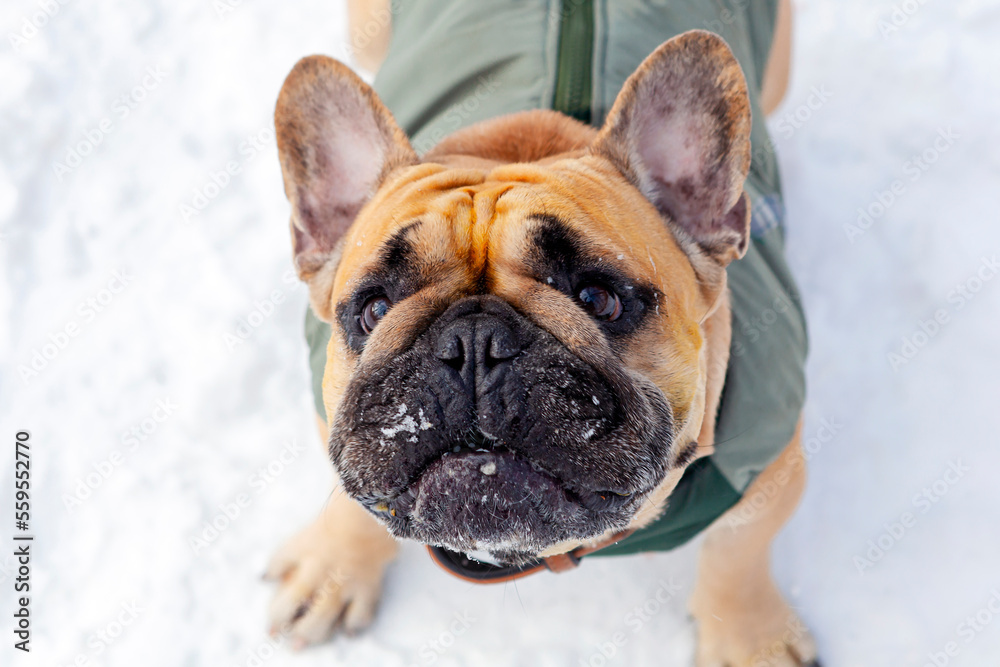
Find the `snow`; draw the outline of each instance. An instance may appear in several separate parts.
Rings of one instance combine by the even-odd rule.
[[[19,665],[542,665],[604,664],[637,665],[691,665],[695,635],[684,604],[693,582],[696,544],[670,554],[587,560],[579,570],[490,587],[470,585],[441,573],[417,544],[407,544],[389,572],[379,618],[369,633],[298,653],[265,638],[265,611],[272,589],[258,579],[272,550],[315,515],[329,493],[330,474],[313,421],[302,323],[307,296],[290,271],[287,217],[270,118],[279,85],[297,58],[316,51],[345,56],[346,22],[340,4],[308,0],[292,4],[222,1],[47,3],[9,0],[0,9],[0,217],[0,433],[31,430],[33,450],[33,650],[28,657],[10,649],[7,631],[0,663]],[[1000,128],[998,124],[1000,1],[983,0],[883,2],[805,0],[798,6],[796,67],[786,102],[770,122],[779,148],[789,212],[789,257],[802,288],[812,335],[805,428],[812,476],[801,508],[774,546],[776,581],[815,633],[827,667],[942,664],[993,665],[1000,652],[1000,621],[988,608],[999,588],[1000,514],[997,388],[1000,285],[993,262],[1000,251]],[[10,454],[1,463],[0,617],[11,627]],[[54,13],[16,50],[8,39],[45,5]],[[880,541],[889,548],[860,572],[858,562]],[[35,358],[42,370],[24,382],[17,369]],[[858,208],[870,209],[871,223],[859,228]],[[196,554],[191,539],[208,535]]]

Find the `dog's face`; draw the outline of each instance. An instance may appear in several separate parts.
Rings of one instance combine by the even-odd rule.
[[[373,92],[337,61],[312,57],[299,63],[284,85],[275,115],[286,191],[293,205],[292,234],[299,274],[309,283],[312,306],[333,328],[324,380],[324,399],[331,422],[330,452],[346,491],[384,522],[395,535],[465,551],[486,551],[505,562],[516,562],[629,526],[643,507],[662,501],[692,457],[704,413],[706,366],[703,324],[725,286],[725,265],[746,250],[749,214],[741,191],[749,160],[749,113],[742,73],[723,41],[699,31],[663,44],[628,81],[605,125],[585,152],[528,164],[498,164],[483,160],[429,159],[422,164]]]

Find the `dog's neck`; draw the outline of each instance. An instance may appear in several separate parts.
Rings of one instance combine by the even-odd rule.
[[[466,166],[485,167],[505,164],[535,162],[542,164],[561,159],[581,156],[597,136],[597,129],[553,111],[535,110],[492,119],[460,130],[445,138],[424,156],[425,161],[445,164],[449,166]]]

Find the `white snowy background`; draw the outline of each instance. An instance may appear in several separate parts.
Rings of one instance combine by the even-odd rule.
[[[345,9],[337,2],[219,0],[49,2],[6,0],[0,6],[0,431],[4,444],[0,464],[0,665],[447,666],[690,665],[695,635],[684,604],[694,578],[695,545],[664,555],[589,560],[576,572],[480,588],[443,575],[413,543],[389,571],[381,613],[369,633],[298,653],[266,640],[265,611],[272,589],[258,579],[272,550],[315,515],[328,494],[329,473],[314,426],[302,326],[306,292],[288,277],[287,213],[270,122],[282,78],[301,55],[319,52],[348,58]],[[826,667],[1000,664],[1000,594],[1000,412],[997,379],[1000,368],[1000,278],[991,267],[1000,250],[1000,0],[802,0],[798,3],[794,75],[786,103],[770,121],[779,147],[789,212],[789,256],[802,288],[812,331],[805,437],[812,442],[810,482],[802,506],[773,548],[777,582],[816,634]],[[33,637],[30,657],[12,650],[12,434],[30,429],[33,446]],[[190,541],[244,493],[249,503],[209,545],[195,553]],[[638,624],[629,615],[668,583],[684,589]],[[232,350],[225,337],[249,319],[259,325]],[[627,640],[606,663],[600,648],[620,631]],[[281,469],[273,462],[292,441],[303,451]],[[858,225],[859,209],[872,210],[871,222]],[[185,221],[180,205],[202,206]],[[233,161],[240,173],[219,177]]]

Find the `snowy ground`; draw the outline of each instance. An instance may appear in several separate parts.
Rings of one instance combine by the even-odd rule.
[[[1,665],[373,665],[600,665],[600,647],[620,631],[627,640],[608,665],[689,665],[694,637],[683,603],[693,581],[695,552],[588,561],[579,571],[482,589],[445,576],[412,544],[389,574],[381,614],[371,633],[298,654],[268,644],[263,631],[270,588],[257,580],[272,549],[315,514],[328,493],[329,473],[313,427],[302,325],[305,291],[288,278],[287,217],[269,118],[280,83],[298,56],[319,51],[344,56],[345,18],[338,2],[252,3],[190,0],[132,3],[99,0],[61,5],[35,35],[23,26],[45,2],[6,0],[0,11],[0,270],[0,432],[8,443],[17,428],[31,429],[34,455],[34,632],[30,657],[12,656],[11,453],[2,456]],[[802,508],[775,545],[776,578],[817,635],[827,667],[999,664],[1000,600],[1000,494],[997,490],[1000,285],[993,262],[1000,252],[1000,3],[996,0],[905,0],[893,20],[893,4],[866,0],[802,0],[798,12],[796,68],[786,104],[771,122],[779,145],[790,214],[789,252],[809,310],[812,342],[806,434],[812,441],[811,480]],[[239,514],[204,550],[189,546],[203,526],[240,501]],[[663,586],[683,589],[641,622],[629,614]],[[248,318],[255,323],[247,340],[231,350],[226,337]],[[260,475],[290,443],[294,459],[276,475]],[[17,368],[34,360],[38,375],[22,378]],[[181,204],[202,209],[185,221]]]

